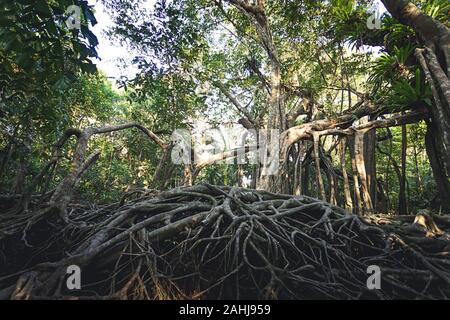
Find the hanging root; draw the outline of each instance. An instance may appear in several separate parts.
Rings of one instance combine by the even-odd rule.
[[[446,299],[450,298],[450,242],[446,231],[450,225],[445,218],[435,219],[430,215],[403,217],[370,216],[370,221],[348,213],[343,209],[310,197],[275,194],[264,191],[202,184],[195,186],[175,189],[160,193],[140,191],[123,197],[119,203],[103,206],[93,206],[72,204],[68,206],[69,223],[64,223],[57,214],[43,208],[35,208],[33,214],[0,217],[0,299],[35,299],[39,298],[70,299],[352,299],[366,298],[370,299],[415,298]],[[72,264],[81,268],[81,290],[69,290],[66,285],[67,269]],[[377,265],[381,270],[381,289],[371,291],[367,285],[369,265]]]

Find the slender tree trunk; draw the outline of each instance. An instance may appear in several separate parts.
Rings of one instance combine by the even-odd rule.
[[[25,157],[20,156],[21,158],[18,165],[15,177],[10,193],[13,194],[21,194],[24,192],[25,188],[25,179],[28,173],[28,168],[27,163],[25,159]]]
[[[413,147],[414,164],[415,176],[416,184],[416,188],[421,194],[423,191],[423,187],[422,180],[419,168],[418,155],[418,151],[415,143],[411,146]]]
[[[294,194],[297,195],[301,195],[303,190],[302,185],[302,180],[303,162],[304,150],[304,146],[302,141],[301,141],[299,142],[298,143],[298,153],[295,162],[294,173]]]
[[[183,177],[184,177],[183,182],[183,186],[192,186],[195,180],[194,177],[195,173],[192,172],[192,170],[191,165],[187,164],[185,166],[184,164]]]
[[[384,186],[383,181],[380,177],[378,180],[377,178],[377,192],[379,195],[378,200],[379,198],[379,201],[378,212],[385,213],[388,211],[389,207],[389,203],[388,198],[386,194]]]
[[[256,189],[258,184],[259,170],[259,164],[254,164],[256,165],[253,165],[252,175],[251,188]]]
[[[303,194],[307,195],[311,195],[309,186],[310,180],[310,163],[309,158],[310,160],[310,155],[309,155],[305,157],[303,168],[304,166],[304,173],[302,179],[302,188]]]
[[[353,136],[349,136],[348,138],[348,142],[351,158],[352,172],[353,176],[354,194],[354,198],[356,203],[356,207],[355,208],[356,214],[362,215],[363,214],[362,207],[362,201],[360,189],[359,184],[358,173],[357,164],[356,166],[355,144],[355,137]]]
[[[7,165],[10,160],[14,148],[14,144],[11,142],[9,142],[5,149],[4,155],[2,159],[2,162],[0,166],[0,174],[1,176],[5,176],[6,175],[6,171]]]
[[[323,147],[319,148],[320,153],[319,153],[321,161],[323,165],[322,167],[324,168],[327,176],[329,191],[329,202],[332,204],[337,205],[337,199],[336,197],[337,193],[336,186],[337,188],[336,181],[336,174],[331,160],[327,155]]]
[[[376,156],[375,150],[376,148],[376,130],[374,129],[368,131],[364,136],[364,155],[365,167],[367,175],[367,183],[370,196],[373,206],[373,210],[376,211],[377,197],[377,184],[376,179],[377,181]]]
[[[62,215],[63,219],[66,218],[66,207],[71,198],[73,193],[73,189],[77,182],[79,174],[79,171],[82,166],[87,148],[88,144],[88,141],[92,134],[88,131],[79,134],[78,140],[75,148],[71,166],[71,170],[68,174],[57,187],[55,191],[50,200],[50,202],[55,203],[55,204]]]
[[[399,214],[404,215],[406,215],[408,211],[407,205],[406,192],[406,167],[407,145],[407,132],[406,125],[402,125],[401,129],[402,131],[402,136],[401,159],[401,176],[399,190],[399,203],[398,208]]]
[[[383,151],[380,147],[377,148],[379,152],[387,156],[389,160],[388,164],[388,168],[391,161],[398,180],[399,186],[401,186],[402,182],[402,171],[400,167],[392,155],[392,144],[389,152],[387,152]],[[399,197],[398,199],[400,205],[401,198],[399,193]],[[405,198],[404,192],[404,188],[402,192],[401,190],[400,193],[403,192],[403,198]],[[390,209],[390,201],[389,196],[388,194],[389,207]],[[387,184],[387,191],[389,194],[389,187]],[[388,180],[388,175],[386,175],[386,179]]]
[[[329,202],[334,205],[337,205],[336,192],[336,181],[335,176],[333,172],[328,172],[327,176],[328,176],[330,188],[330,198]]]
[[[346,166],[345,152],[346,148],[346,140],[341,138],[339,148],[340,157],[341,169],[343,175],[343,179],[344,201],[344,208],[351,212],[353,211],[353,204],[350,191],[350,187]]]
[[[238,187],[242,187],[243,185],[243,179],[244,173],[241,164],[237,164],[236,173],[236,178]]]
[[[316,178],[318,190],[319,195],[322,200],[327,201],[323,179],[321,172],[320,160],[319,151],[320,136],[317,134],[313,134],[314,152],[314,157],[316,172]]]
[[[151,188],[156,188],[160,190],[164,189],[165,186],[170,178],[170,174],[172,173],[174,165],[170,160],[170,156],[173,149],[173,144],[169,144],[163,148],[163,152],[153,175],[152,181],[150,185]]]
[[[368,213],[372,213],[373,211],[372,199],[371,198],[367,182],[367,177],[365,161],[364,156],[364,131],[356,131],[354,139],[355,143],[354,145],[355,157],[355,163],[359,178],[360,178],[361,188],[362,197],[364,202],[363,203],[365,209],[364,211]]]

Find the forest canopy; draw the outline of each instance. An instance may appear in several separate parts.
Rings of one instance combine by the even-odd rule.
[[[95,2],[80,0],[1,0],[0,5],[0,245],[0,298],[86,297],[155,299],[240,298],[296,299],[301,298],[450,298],[449,248],[450,243],[450,4],[445,0],[331,0],[327,1],[245,0],[103,0]],[[104,38],[127,51],[127,58],[118,62],[127,73],[113,80],[96,64],[102,57],[94,31],[100,5],[111,20]],[[89,270],[90,288],[73,294],[61,287],[69,264]],[[366,289],[366,268],[378,264],[386,271],[381,292]],[[415,274],[421,281],[410,280]]]

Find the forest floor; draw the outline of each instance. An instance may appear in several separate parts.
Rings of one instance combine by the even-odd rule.
[[[116,203],[105,205],[94,205],[86,203],[71,203],[66,211],[68,222],[51,204],[34,200],[27,211],[20,210],[20,202],[0,197],[0,299],[250,299],[450,299],[450,217],[431,213],[425,210],[410,216],[380,215],[358,216],[325,202],[306,196],[283,195],[257,190],[200,184],[195,186],[178,188],[163,192],[151,190],[136,190],[125,195]],[[70,288],[73,267],[81,269],[81,288]]]

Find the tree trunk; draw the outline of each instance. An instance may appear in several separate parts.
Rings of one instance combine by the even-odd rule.
[[[161,157],[155,170],[152,181],[149,188],[157,188],[155,189],[163,190],[167,182],[170,178],[170,174],[173,170],[174,164],[170,161],[170,156],[173,149],[173,144],[168,144],[164,149],[163,147],[163,152]]]
[[[334,173],[335,172],[327,171],[327,178],[328,176],[330,195],[329,202],[334,205],[337,205],[336,190],[336,177]]]
[[[311,195],[309,186],[310,180],[310,166],[311,160],[310,162],[311,156],[311,155],[309,152],[305,157],[303,165],[303,169],[304,171],[302,177],[302,194],[309,195]]]
[[[305,150],[304,145],[302,141],[301,141],[299,142],[298,143],[298,151],[294,167],[294,187],[293,194],[298,195],[302,194],[303,191],[302,184],[303,159],[305,154]]]
[[[434,178],[436,182],[440,200],[443,207],[446,210],[450,213],[450,180],[446,175],[444,167],[441,160],[442,158],[442,150],[438,148],[439,144],[436,140],[440,140],[436,136],[435,128],[430,124],[428,124],[425,140],[427,153]]]
[[[340,158],[341,168],[343,176],[343,180],[344,200],[344,208],[351,212],[353,211],[353,204],[350,191],[350,186],[347,173],[345,156],[346,144],[346,140],[341,138],[339,148]]]
[[[251,188],[256,189],[258,185],[259,172],[259,168],[260,168],[259,164],[255,164],[254,166],[253,164],[252,175]]]
[[[243,185],[243,178],[244,174],[243,169],[241,164],[237,164],[236,176],[237,184],[238,187],[242,187]]]
[[[187,164],[185,166],[184,164],[183,177],[183,181],[182,185],[185,186],[192,186],[194,182],[197,175],[194,173],[192,171],[191,165]]]
[[[362,207],[362,202],[358,176],[358,171],[356,163],[355,146],[355,137],[353,136],[349,136],[348,138],[348,142],[351,158],[352,171],[353,177],[354,193],[354,197],[356,204],[355,213],[361,215],[363,214]]]
[[[21,155],[20,156],[21,158],[18,165],[17,170],[14,181],[12,187],[10,191],[11,194],[23,194],[25,187],[25,179],[28,173],[28,168],[27,163],[25,159],[26,158]]]
[[[361,191],[363,200],[364,210],[367,213],[373,213],[373,208],[372,201],[369,190],[367,181],[367,177],[365,161],[364,154],[364,131],[356,131],[354,139],[355,143],[354,145],[355,159],[355,163],[361,185]]]
[[[407,138],[407,134],[406,125],[402,125],[401,129],[402,131],[402,136],[401,159],[401,178],[399,182],[400,183],[399,188],[399,198],[398,211],[400,215],[406,215],[408,212],[406,196],[406,168]]]
[[[377,181],[376,172],[376,156],[375,152],[377,140],[376,142],[376,130],[374,129],[367,132],[364,137],[364,153],[365,167],[367,175],[367,183],[370,196],[373,206],[373,210],[376,211],[377,197],[377,184],[376,179]]]
[[[419,153],[417,149],[416,144],[413,144],[413,152],[414,166],[415,174],[416,188],[421,194],[423,191],[423,185],[421,176],[419,168],[418,155]]]
[[[434,162],[433,171],[436,181],[438,185],[443,203],[447,210],[450,210],[448,197],[442,198],[450,191],[447,192],[450,179],[450,82],[449,78],[450,74],[450,29],[442,23],[421,12],[420,9],[408,0],[381,0],[393,17],[402,23],[411,27],[415,30],[424,46],[424,49],[416,49],[416,56],[424,72],[428,84],[430,85],[434,100],[434,102],[430,109],[432,126],[428,133],[427,152],[431,162]]]
[[[268,111],[267,128],[269,130],[267,140],[267,145],[271,147],[276,145],[279,146],[279,137],[272,136],[270,130],[278,130],[278,134],[286,129],[286,121],[284,101],[284,95],[282,91],[281,78],[281,64],[279,58],[277,49],[274,42],[272,33],[266,13],[266,10],[264,1],[257,1],[256,4],[251,4],[246,1],[238,0],[227,0],[248,17],[255,27],[260,42],[267,55],[269,62],[270,74],[268,84],[269,82],[270,91],[268,97],[266,110]],[[280,152],[278,156],[274,158],[272,153],[271,158],[280,163],[276,173],[270,172],[272,170],[266,166],[270,164],[263,164],[263,168],[261,169],[258,184],[259,188],[275,192],[287,192],[289,188],[287,184],[287,167],[286,163],[287,157],[287,153]],[[284,148],[271,148],[270,153],[278,152]]]
[[[389,160],[388,165],[389,168],[389,162],[392,162],[393,167],[397,177],[399,185],[400,187],[402,184],[402,171],[400,167],[397,163],[395,159],[392,155],[392,145],[391,148],[389,152],[387,152],[383,151],[380,147],[377,147],[378,151],[383,154],[387,156]],[[400,190],[399,197],[399,203],[400,205],[401,198],[400,194],[401,192]],[[387,195],[387,199],[389,203],[390,203],[389,195],[388,197]],[[386,175],[386,179],[388,182],[388,175]],[[403,195],[404,193],[404,188],[403,190]],[[390,204],[389,205],[388,207],[390,208]],[[405,198],[404,194],[403,197],[404,198]]]
[[[314,153],[314,157],[316,173],[316,178],[319,197],[324,201],[327,201],[326,196],[323,179],[321,172],[320,160],[319,151],[320,136],[316,133],[314,135],[313,133]]]
[[[377,192],[379,196],[378,195],[379,202],[378,200],[379,205],[378,208],[378,212],[385,213],[389,210],[389,201],[387,196],[385,190],[383,182],[381,178],[380,178],[378,179],[377,180]]]

